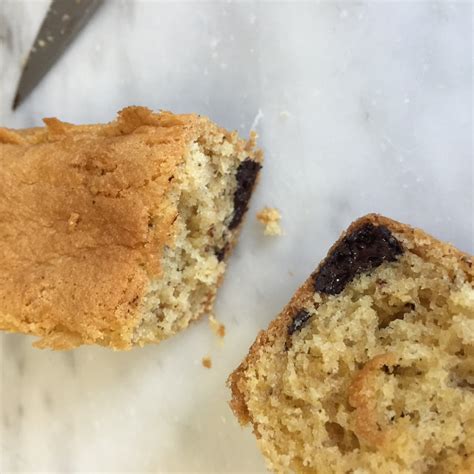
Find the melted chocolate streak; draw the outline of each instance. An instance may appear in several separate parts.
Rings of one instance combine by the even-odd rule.
[[[241,162],[237,169],[236,176],[237,187],[234,193],[234,207],[231,221],[228,226],[231,231],[238,226],[241,222],[245,213],[248,209],[248,205],[258,173],[261,168],[260,164],[248,158]],[[229,249],[229,244],[227,243],[221,248],[215,248],[214,251],[216,257],[219,262],[223,261]]]
[[[236,228],[240,223],[248,207],[248,203],[250,199],[258,173],[261,168],[260,164],[247,157],[238,167],[236,175],[237,187],[234,196],[234,210],[232,219],[228,226],[230,230]]]
[[[368,272],[381,265],[384,261],[390,262],[395,261],[403,252],[403,248],[399,241],[393,236],[386,226],[377,226],[371,223],[366,223],[344,238],[326,259],[318,271],[313,275],[314,287],[315,291],[323,294],[336,295],[343,291],[346,285],[359,274]],[[310,317],[305,310],[300,310],[295,316],[288,328],[289,335],[300,330],[306,324]]]

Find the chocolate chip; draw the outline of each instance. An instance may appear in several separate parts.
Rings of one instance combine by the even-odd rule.
[[[237,227],[240,223],[248,207],[248,203],[251,196],[252,192],[258,173],[261,168],[260,164],[248,158],[241,162],[237,170],[236,176],[237,186],[234,196],[234,209],[232,219],[228,226],[231,230]]]
[[[226,244],[221,248],[216,248],[214,249],[214,253],[216,257],[219,262],[223,261],[228,250],[228,244]]]
[[[306,309],[302,309],[297,312],[288,328],[288,335],[292,335],[293,333],[298,332],[304,327],[310,318],[311,316],[308,311],[304,310]]]
[[[320,293],[335,295],[341,292],[345,287],[356,275],[367,272],[379,266],[386,261],[395,261],[399,255],[403,253],[403,248],[399,241],[393,236],[386,226],[377,226],[371,223],[367,223],[343,239],[336,248],[326,259],[319,270],[314,276],[314,290]]]

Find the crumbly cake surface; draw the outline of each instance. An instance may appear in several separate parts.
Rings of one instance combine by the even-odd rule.
[[[0,329],[32,334],[42,337],[37,346],[64,350],[78,345],[96,343],[120,349],[163,339],[184,328],[212,305],[216,288],[224,273],[225,261],[233,244],[260,166],[261,154],[255,150],[254,136],[247,142],[198,115],[176,115],[166,112],[156,114],[143,107],[130,107],[120,112],[117,120],[105,125],[76,126],[53,119],[45,119],[46,127],[26,130],[0,129],[0,257]],[[246,187],[236,178],[244,173]]]
[[[261,332],[245,360],[229,379],[233,395],[231,406],[242,424],[250,422],[269,467],[276,472],[337,473],[474,473],[474,296],[472,258],[418,230],[376,215],[369,215],[355,222],[331,249],[326,259],[298,291],[284,310],[265,332]]]

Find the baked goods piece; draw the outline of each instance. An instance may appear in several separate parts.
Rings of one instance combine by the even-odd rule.
[[[279,211],[274,208],[266,207],[259,211],[256,216],[258,221],[262,223],[264,227],[264,235],[271,236],[278,236],[282,234],[281,226],[280,225],[281,215]]]
[[[472,258],[418,230],[377,215],[369,215],[354,222],[330,250],[328,256],[299,290],[267,331],[261,332],[245,360],[229,379],[233,395],[231,406],[242,424],[250,422],[269,467],[276,472],[337,473],[357,474],[368,473],[474,473],[474,297]]]
[[[247,142],[198,115],[176,115],[166,112],[156,114],[141,106],[121,110],[116,121],[105,125],[76,126],[53,119],[45,119],[46,127],[26,130],[0,129],[0,329],[41,336],[37,346],[61,349],[95,343],[119,349],[160,341],[180,331],[212,306],[217,287],[223,276],[228,255],[233,246],[261,165],[261,152],[255,150],[255,136]]]

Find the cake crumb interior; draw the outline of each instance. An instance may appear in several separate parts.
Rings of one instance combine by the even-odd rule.
[[[273,470],[278,472],[333,473],[444,473],[461,472],[474,457],[474,292],[472,278],[462,270],[454,257],[439,255],[435,249],[422,257],[408,250],[395,262],[385,263],[370,273],[356,277],[338,296],[314,294],[303,305],[311,317],[299,331],[260,348],[257,359],[248,366],[239,382],[259,444]]]

